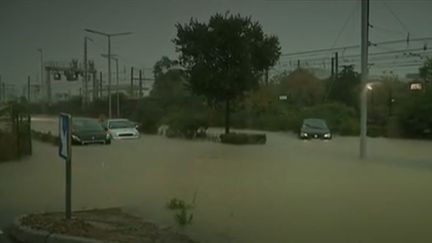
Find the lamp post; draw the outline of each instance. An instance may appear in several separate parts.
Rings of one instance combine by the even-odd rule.
[[[360,119],[360,159],[365,159],[367,152],[366,138],[367,134],[367,91],[368,69],[368,57],[369,35],[369,0],[362,0],[361,3],[361,65],[361,74],[362,90],[360,100],[360,112],[361,110]]]
[[[111,59],[113,59],[115,61],[116,65],[116,109],[117,107],[116,112],[117,110],[116,115],[118,119],[120,116],[120,106],[119,89],[119,80],[118,63],[118,59],[117,55],[111,55]],[[104,54],[103,54],[100,56],[107,58],[108,58],[108,55]]]
[[[112,117],[112,113],[111,94],[111,37],[115,36],[128,35],[132,34],[131,32],[113,33],[110,34],[90,29],[85,29],[85,31],[95,34],[101,35],[107,37],[108,43],[108,90],[108,117],[110,118]]]
[[[87,54],[88,56],[87,49],[87,42],[88,40],[93,41],[92,39],[86,36],[84,38],[84,61],[83,59],[84,64],[84,68],[83,89],[82,99],[82,103],[83,109],[88,102],[88,65]]]
[[[44,49],[40,48],[36,50],[40,53],[40,70],[41,68],[40,72],[41,72],[40,76],[41,78],[40,83],[41,87],[40,90],[43,90],[44,84],[44,72],[43,68],[44,70],[43,59],[43,50]],[[39,94],[40,96],[40,92],[39,90]],[[48,97],[48,93],[47,91],[47,95]]]

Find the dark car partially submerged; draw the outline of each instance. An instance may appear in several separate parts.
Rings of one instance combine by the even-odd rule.
[[[111,137],[107,131],[94,119],[88,118],[82,118],[78,117],[72,119],[72,144],[82,144],[80,145],[89,144],[93,144],[97,143],[104,144],[111,144]]]
[[[330,139],[332,138],[332,134],[326,123],[326,121],[322,119],[312,118],[308,118],[310,119],[304,119],[300,132],[299,137],[303,139],[319,138],[320,139]]]

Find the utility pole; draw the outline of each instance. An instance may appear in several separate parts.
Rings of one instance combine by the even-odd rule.
[[[108,89],[107,87],[108,99],[108,118],[112,118],[112,111],[111,94],[111,37],[112,36],[108,35]]]
[[[28,76],[27,83],[27,100],[29,104],[31,100],[30,101],[31,96],[30,98],[31,87],[30,80],[30,76]]]
[[[110,34],[104,33],[102,32],[89,29],[85,29],[85,31],[96,34],[105,36],[108,40],[108,89],[107,87],[108,95],[108,115],[110,119],[112,117],[111,96],[111,37],[113,36],[128,35],[132,33],[130,32],[120,33]]]
[[[339,59],[338,52],[335,52],[335,65],[334,63],[335,67],[334,65],[335,71],[335,77],[337,80],[339,73],[339,68],[338,70],[339,64]]]
[[[103,92],[103,84],[102,86],[103,81],[102,72],[100,72],[100,77],[98,86],[99,86],[98,90],[99,92],[98,97],[101,98],[102,98]]]
[[[44,84],[44,68],[43,61],[44,63],[43,58],[43,49],[41,48],[39,48],[38,51],[40,54],[40,74],[41,72],[40,76],[41,78],[40,83],[41,87],[40,85],[40,90],[43,90]],[[47,97],[48,95],[48,90],[47,92]]]
[[[142,88],[143,83],[142,80],[143,82],[142,77],[142,70],[139,70],[139,98],[142,98],[143,94],[142,90],[143,86]]]
[[[92,72],[92,102],[94,102],[95,101],[97,97],[97,92],[96,94],[97,89],[96,78],[96,73],[94,72]]]
[[[46,80],[47,94],[47,100],[50,105],[51,102],[52,95],[51,84],[51,79],[50,70],[47,70]]]
[[[367,140],[366,142],[367,136],[367,91],[368,67],[368,52],[369,38],[368,34],[369,30],[369,0],[362,0],[361,5],[361,81],[362,85],[361,94],[361,114],[360,123],[361,127],[360,136],[360,158],[365,160],[367,152]]]
[[[331,59],[331,81],[334,82],[335,74],[334,70],[335,70],[334,66],[335,62],[335,58],[333,56]]]
[[[88,103],[88,71],[87,48],[87,40],[93,41],[92,40],[92,39],[88,37],[84,37],[84,70],[83,87],[82,106],[85,107]]]
[[[130,94],[132,98],[134,95],[134,69],[135,68],[131,67],[130,78],[130,83],[131,81],[130,86],[131,84],[130,89]]]
[[[111,59],[113,59],[115,61],[116,65],[116,99],[117,99],[116,103],[116,107],[117,113],[116,111],[116,116],[119,117],[120,110],[119,109],[119,103],[120,105],[119,96],[119,78],[118,61],[118,56],[116,55],[111,55]],[[104,54],[102,54],[102,57],[104,57],[108,58],[108,55]]]
[[[117,106],[116,104],[117,110],[117,118],[121,117],[120,116],[120,96],[119,91],[120,93],[119,81],[119,77],[118,62],[118,58],[115,59],[116,63],[116,85],[117,91],[116,89],[117,96],[116,94],[117,102]]]

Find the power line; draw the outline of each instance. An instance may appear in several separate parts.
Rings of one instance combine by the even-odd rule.
[[[354,6],[344,23],[341,29],[337,35],[337,36],[331,47],[332,48],[334,48],[338,41],[341,35],[344,31],[347,25],[353,16],[355,12],[356,8],[357,9],[359,2],[357,2]]]
[[[387,5],[386,1],[382,1],[382,3],[387,9],[396,20],[405,30],[405,31],[409,33],[410,32],[408,28],[401,20],[388,4]]]
[[[322,53],[334,51],[341,50],[355,49],[360,47],[360,45],[349,45],[345,46],[337,47],[333,48],[329,48],[317,49],[308,51],[304,51],[288,53],[282,54],[281,57],[298,56],[307,55],[305,54],[314,55],[320,55],[317,53]],[[398,44],[406,42],[406,39],[399,39],[397,40],[385,41],[373,43],[374,46],[385,45]],[[418,42],[431,41],[432,37],[422,37],[420,38],[416,38],[410,39],[410,42]]]

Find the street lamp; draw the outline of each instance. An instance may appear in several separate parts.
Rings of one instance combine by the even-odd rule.
[[[95,34],[101,35],[107,37],[108,41],[108,87],[108,117],[110,118],[112,117],[111,98],[111,37],[115,36],[128,35],[132,34],[132,32],[113,33],[111,34],[105,33],[98,31],[90,29],[85,29],[85,31]]]
[[[116,65],[116,92],[117,106],[116,104],[117,110],[117,118],[121,117],[120,116],[120,106],[119,89],[119,80],[118,63],[118,59],[117,55],[111,55],[111,59],[113,59],[115,61]],[[104,54],[103,54],[100,56],[107,58],[108,58],[108,55]]]
[[[88,69],[87,50],[87,42],[88,40],[93,41],[92,39],[86,36],[84,38],[84,72],[83,85],[83,89],[84,91],[82,97],[82,107],[84,108],[86,104],[87,106],[88,100]]]
[[[40,89],[41,91],[43,86],[44,87],[43,83],[44,81],[44,76],[43,72],[44,74],[43,59],[43,50],[42,48],[38,48],[37,50],[40,54],[40,63],[41,73],[40,77],[41,75],[40,85],[41,85]],[[39,94],[40,96],[40,92],[39,90]],[[48,93],[47,91],[47,95],[48,97]]]
[[[366,146],[367,140],[366,142],[367,136],[367,119],[368,121],[367,115],[368,111],[367,106],[367,95],[368,91],[372,91],[375,85],[380,84],[382,83],[375,81],[371,81],[373,82],[366,82],[362,90],[361,97],[361,105],[362,111],[361,118],[361,122],[360,127],[361,125],[360,144],[361,144],[360,157],[361,159],[365,159],[366,155]]]

